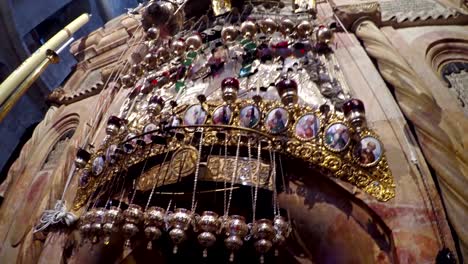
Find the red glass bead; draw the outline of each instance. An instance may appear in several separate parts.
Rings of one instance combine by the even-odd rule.
[[[121,121],[121,119],[119,117],[115,116],[111,115],[113,116],[110,116],[108,120],[108,124],[116,125],[116,126],[120,127]]]
[[[345,115],[347,115],[351,113],[353,111],[357,111],[363,113],[365,113],[365,109],[364,105],[362,101],[358,99],[353,98],[348,100],[343,104],[343,111]]]
[[[287,79],[279,81],[276,85],[277,89],[281,90],[296,89],[297,89],[297,83],[293,80]]]
[[[229,87],[236,87],[234,88],[239,89],[239,81],[235,78],[229,77],[227,78],[226,78],[222,81],[221,86],[222,88]]]

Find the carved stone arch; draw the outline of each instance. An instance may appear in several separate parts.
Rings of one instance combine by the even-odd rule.
[[[11,240],[12,246],[21,243],[22,239],[26,233],[32,226],[38,213],[40,213],[41,198],[50,200],[58,196],[55,192],[60,192],[64,189],[59,187],[63,185],[66,180],[62,175],[68,175],[59,169],[63,167],[63,159],[52,168],[45,167],[48,158],[50,158],[50,154],[65,135],[78,127],[79,121],[79,115],[75,114],[69,114],[62,117],[57,121],[48,127],[43,134],[41,140],[35,149],[30,152],[31,157],[36,157],[39,166],[30,171],[31,175],[29,188],[25,189],[25,194],[22,202],[23,206],[19,206],[16,213],[18,220],[13,223]],[[54,188],[50,188],[50,193],[46,188],[52,184],[55,185]],[[67,150],[67,147],[64,147],[64,154]],[[53,203],[49,200],[48,204]]]
[[[41,137],[35,148],[30,151],[29,155],[35,158],[36,167],[28,169],[30,176],[24,180],[28,182],[29,186],[24,189],[24,194],[21,201],[18,201],[15,214],[15,221],[10,224],[10,229],[8,237],[11,247],[19,247],[18,261],[28,263],[36,262],[42,250],[42,242],[38,241],[32,234],[32,229],[43,210],[54,206],[55,201],[60,198],[68,174],[66,171],[70,166],[70,158],[62,158],[58,156],[70,156],[71,149],[75,149],[74,144],[70,144],[75,136],[75,131],[79,125],[79,115],[74,113],[55,116],[54,121],[48,123],[41,132]]]
[[[426,58],[428,62],[434,71],[438,73],[439,78],[445,81],[443,78],[442,73],[443,68],[448,64],[454,62],[464,61],[468,62],[468,39],[464,39],[444,38],[446,39],[441,39],[434,42],[427,47]]]
[[[438,77],[442,80],[444,84],[455,98],[457,102],[463,109],[467,117],[468,115],[468,40],[462,39],[454,39],[451,38],[447,39],[442,39],[435,42],[429,46],[426,54],[427,58],[431,65],[432,69],[436,72]]]

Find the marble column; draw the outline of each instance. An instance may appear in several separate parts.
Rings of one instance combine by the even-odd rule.
[[[456,119],[445,113],[437,103],[430,91],[408,62],[403,58],[397,50],[384,35],[374,22],[365,19],[355,26],[355,34],[363,43],[368,54],[376,60],[379,70],[384,79],[394,87],[396,100],[404,114],[414,125],[419,143],[427,160],[436,173],[449,218],[459,237],[464,258],[468,258],[468,227],[466,223],[466,213],[468,209],[468,153],[466,144],[467,140],[468,122],[466,118],[464,120]]]

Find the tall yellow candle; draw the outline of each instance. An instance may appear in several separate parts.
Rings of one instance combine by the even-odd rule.
[[[85,13],[80,16],[73,21],[65,27],[50,39],[26,60],[14,71],[10,75],[0,86],[0,105],[2,105],[5,101],[15,90],[46,58],[46,51],[50,49],[54,51],[66,41],[79,29],[89,21],[90,15]]]

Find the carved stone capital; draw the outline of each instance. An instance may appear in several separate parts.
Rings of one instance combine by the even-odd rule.
[[[346,29],[350,30],[354,30],[354,26],[358,21],[368,20],[373,21],[378,26],[381,22],[381,13],[380,6],[379,2],[375,1],[363,1],[358,4],[352,4],[347,0],[332,0],[331,3],[334,12],[342,22]]]

